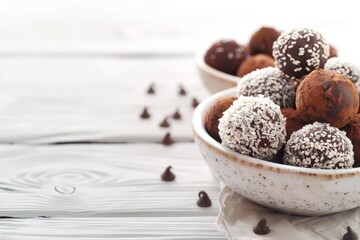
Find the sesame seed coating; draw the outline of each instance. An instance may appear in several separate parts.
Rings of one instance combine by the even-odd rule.
[[[292,79],[299,79],[313,70],[318,68],[322,68],[329,57],[329,47],[322,35],[315,31],[310,29],[301,28],[299,29],[295,29],[291,31],[282,33],[278,39],[274,42],[273,49],[273,56],[275,60],[276,66],[282,70],[286,76]]]
[[[317,122],[304,126],[303,128],[293,133],[287,143],[285,148],[284,163],[290,165],[308,168],[331,169],[344,169],[351,168],[354,163],[353,145],[348,137],[346,137],[346,133],[334,127],[327,123],[322,123]]]

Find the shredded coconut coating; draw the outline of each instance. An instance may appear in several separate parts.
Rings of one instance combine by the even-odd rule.
[[[286,145],[284,159],[285,164],[308,168],[331,169],[343,169],[352,168],[354,161],[353,145],[344,131],[341,131],[327,123],[323,123],[315,122],[315,123],[307,125],[298,131],[293,133]]]
[[[285,143],[286,129],[286,118],[281,114],[280,107],[268,98],[261,95],[257,97],[238,96],[240,97],[233,102],[232,106],[224,112],[222,117],[219,121],[219,134],[223,144],[233,150],[243,154],[266,160],[272,159],[282,147]]]
[[[237,84],[237,95],[250,96],[255,96],[263,95],[270,98],[274,103],[278,105],[282,108],[290,107],[295,109],[295,92],[293,87],[290,81],[285,76],[278,68],[270,67],[265,68],[256,70],[246,75],[239,80]]]
[[[360,86],[360,80],[359,82],[360,76],[360,69],[355,65],[349,62],[342,60],[341,59],[337,57],[333,57],[333,58],[328,59],[324,67],[325,70],[328,70],[336,72],[342,75],[343,75],[349,79],[354,82],[359,92]]]
[[[313,70],[323,66],[330,55],[330,47],[320,33],[313,30],[304,28],[300,28],[287,32],[283,32],[273,44],[273,55],[277,67],[284,72],[286,76],[292,79],[299,79]]]

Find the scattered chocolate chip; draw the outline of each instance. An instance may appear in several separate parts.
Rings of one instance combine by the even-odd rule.
[[[150,115],[147,108],[145,107],[143,110],[143,111],[140,116],[140,118],[145,119],[151,118],[150,117]]]
[[[165,117],[163,121],[159,124],[160,127],[165,128],[169,127],[170,125],[168,121],[167,122],[167,117]]]
[[[155,85],[153,84],[151,84],[148,89],[147,92],[149,94],[155,94],[155,88],[154,90]]]
[[[263,217],[253,229],[254,233],[258,235],[264,235],[269,233],[270,231],[269,227],[267,225],[266,219],[264,218]]]
[[[171,136],[170,133],[166,133],[166,134],[162,140],[162,144],[166,145],[170,145],[174,143],[174,141]]]
[[[179,95],[184,96],[187,94],[184,88],[180,85],[179,86]]]
[[[182,118],[180,113],[178,109],[176,111],[172,116],[174,119],[178,120]]]
[[[195,108],[199,105],[199,103],[197,99],[195,98],[193,98],[192,101],[192,107]]]
[[[164,181],[170,182],[168,181],[173,181],[175,180],[175,176],[173,172],[172,173],[170,169],[173,167],[170,166],[169,165],[163,173],[162,172],[161,179]]]
[[[347,229],[347,233],[344,234],[342,239],[345,240],[358,240],[359,238],[358,234],[352,230],[350,226],[348,226]]]
[[[211,205],[211,201],[209,197],[205,191],[200,191],[198,195],[199,197],[198,202],[197,200],[197,205],[200,207],[210,207]]]

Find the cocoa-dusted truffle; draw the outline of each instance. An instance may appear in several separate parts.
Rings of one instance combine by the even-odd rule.
[[[359,81],[360,77],[360,69],[355,65],[349,62],[348,62],[336,57],[335,57],[328,59],[324,67],[325,70],[328,70],[336,72],[343,75],[352,81],[357,85]]]
[[[264,54],[258,54],[253,56],[252,56],[244,60],[242,64],[239,67],[236,74],[237,76],[242,77],[247,74],[255,70],[260,69],[267,67],[273,67],[275,66],[274,61],[274,59]]]
[[[334,46],[330,45],[329,54],[329,58],[337,57],[338,56],[336,48]]]
[[[284,72],[286,76],[292,79],[301,79],[305,75],[318,68],[322,68],[329,57],[329,46],[320,33],[310,29],[301,28],[299,29],[295,29],[291,31],[282,33],[278,39],[274,42],[273,49],[273,54],[276,65]]]
[[[346,133],[334,127],[327,123],[323,123],[315,122],[315,123],[307,125],[298,131],[293,133],[287,143],[285,148],[284,163],[290,165],[308,168],[333,169],[344,169],[351,168],[354,163],[354,156],[352,143],[348,137],[346,137]]]
[[[238,97],[239,95],[248,96],[254,96],[263,95],[270,98],[274,102],[281,107],[295,107],[295,92],[293,87],[289,80],[285,76],[278,68],[270,67],[257,70],[246,75],[238,81],[237,91]]]
[[[253,34],[248,45],[248,50],[250,54],[251,55],[255,55],[261,53],[271,56],[272,56],[272,49],[274,41],[279,37],[281,33],[275,29],[271,27],[262,27],[257,31]]]
[[[301,81],[296,93],[296,104],[297,110],[300,116],[305,123],[311,123],[316,121],[329,123],[334,126],[340,128],[350,122],[359,109],[359,98],[357,90],[354,84],[344,76],[334,72],[320,69],[318,69],[305,76]]]
[[[228,109],[231,105],[237,98],[232,96],[226,96],[228,97],[223,97],[219,99],[210,107],[208,111],[205,115],[205,128],[209,135],[216,140],[216,141],[221,142],[221,140],[219,134],[219,129],[218,127],[219,123],[219,119],[223,116],[223,112]]]
[[[205,62],[210,66],[222,72],[230,74],[235,75],[237,69],[244,59],[246,58],[247,54],[244,46],[240,45],[232,40],[222,40],[212,45],[210,49],[206,53],[205,58]]]
[[[285,142],[285,137],[286,133],[285,126],[285,119],[281,113],[280,107],[268,98],[261,95],[257,97],[251,97],[241,96],[233,102],[232,106],[225,111],[222,118],[219,121],[219,134],[223,144],[233,150],[243,154],[259,158],[265,160],[271,160],[282,147]]]
[[[286,140],[288,141],[293,132],[295,132],[301,129],[305,124],[301,119],[296,109],[290,108],[283,108],[282,107],[281,112],[286,119]]]
[[[354,157],[355,162],[353,167],[360,167],[360,114],[356,114],[349,124],[348,124],[343,128],[341,129],[344,130],[346,132],[346,136],[350,139],[353,145]]]

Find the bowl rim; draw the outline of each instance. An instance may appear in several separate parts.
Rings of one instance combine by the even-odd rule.
[[[336,179],[346,177],[350,177],[356,175],[360,175],[360,168],[340,169],[319,169],[307,168],[299,167],[276,163],[259,159],[238,153],[226,147],[211,137],[207,132],[205,128],[204,123],[205,114],[209,108],[215,101],[221,97],[230,96],[236,96],[236,88],[229,88],[231,89],[224,90],[210,96],[201,102],[194,111],[192,124],[194,137],[197,138],[210,147],[215,151],[228,159],[236,162],[240,162],[248,166],[252,166],[258,168],[264,168],[278,172],[283,171],[302,175],[315,176],[319,177],[320,176],[330,180],[335,177]]]
[[[209,45],[209,46],[205,48],[205,47],[197,51],[195,55],[195,61],[198,68],[205,72],[218,78],[233,84],[237,84],[237,83],[241,78],[237,76],[231,75],[227,73],[222,72],[210,66],[205,62],[204,58],[207,51],[210,47],[208,47],[212,45]]]

